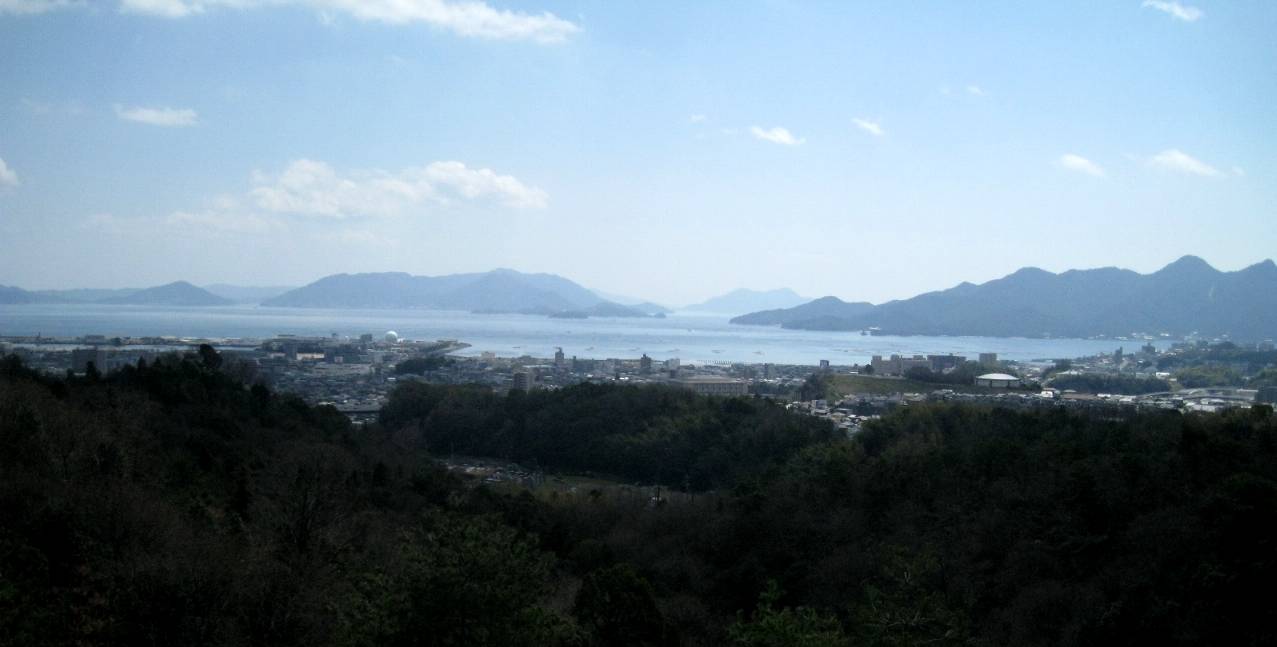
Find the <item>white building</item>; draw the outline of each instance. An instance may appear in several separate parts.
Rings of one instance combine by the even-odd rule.
[[[1021,386],[1021,379],[1012,375],[1001,373],[989,373],[977,377],[975,380],[975,385],[996,388],[1009,388]]]

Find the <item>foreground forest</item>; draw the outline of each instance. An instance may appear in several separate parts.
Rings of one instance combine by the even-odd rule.
[[[1267,407],[1215,415],[1148,414],[1095,417],[1055,410],[1023,412],[968,406],[911,406],[868,426],[852,440],[762,399],[704,399],[667,389],[581,385],[557,392],[498,396],[472,387],[403,386],[375,425],[356,427],[335,411],[248,384],[212,349],[102,376],[55,378],[35,374],[10,357],[0,364],[0,645],[133,645],[906,645],[1277,644],[1277,615],[1267,595],[1277,564],[1277,419]],[[683,491],[663,498],[620,496],[606,486],[580,493],[489,487],[446,471],[434,458],[455,451],[491,455],[555,470],[674,486]]]

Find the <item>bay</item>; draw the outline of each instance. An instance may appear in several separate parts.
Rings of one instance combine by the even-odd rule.
[[[351,310],[272,308],[253,306],[199,307],[112,306],[92,304],[28,304],[0,306],[0,335],[69,337],[97,334],[113,337],[171,336],[185,338],[268,338],[278,335],[357,337],[368,332],[380,339],[386,331],[396,331],[402,338],[422,340],[453,339],[472,345],[461,353],[469,356],[491,351],[499,356],[551,357],[560,346],[567,356],[585,358],[635,358],[644,353],[656,360],[678,358],[684,363],[721,363],[736,362],[814,365],[825,359],[836,365],[864,364],[874,355],[957,354],[973,359],[981,352],[994,352],[1002,359],[1022,361],[1087,356],[1122,348],[1132,352],[1145,342],[1133,340],[1046,339],[932,336],[868,336],[853,332],[808,331],[732,325],[724,317],[677,314],[662,318],[615,318],[555,319],[537,315],[491,314],[429,310]],[[1155,345],[1165,349],[1171,342],[1161,339]]]

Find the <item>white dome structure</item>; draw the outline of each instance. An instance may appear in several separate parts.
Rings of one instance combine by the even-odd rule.
[[[392,330],[385,333],[384,338],[386,342],[391,344],[398,343],[400,339],[398,333]]]
[[[1009,388],[1021,385],[1021,379],[1015,376],[1003,373],[991,373],[977,376],[974,383],[978,386],[982,386],[994,388]]]

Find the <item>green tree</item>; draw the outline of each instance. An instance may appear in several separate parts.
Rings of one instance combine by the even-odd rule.
[[[661,615],[655,603],[650,585],[631,564],[623,563],[596,570],[587,575],[576,597],[573,609],[580,625],[592,635],[592,644],[626,646],[653,645],[661,643],[663,631]]]
[[[766,588],[760,595],[757,607],[748,620],[738,616],[737,622],[728,629],[729,638],[737,645],[752,647],[849,647],[851,643],[842,630],[836,617],[820,613],[813,609],[801,607],[796,608],[778,607],[783,593],[775,580],[769,580]]]

